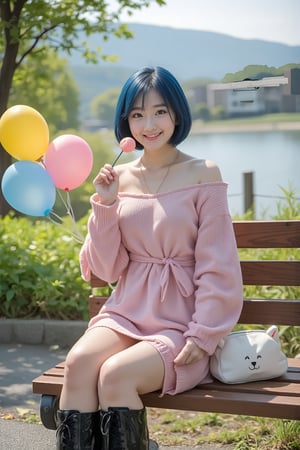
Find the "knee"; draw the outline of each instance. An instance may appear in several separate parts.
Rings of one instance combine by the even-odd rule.
[[[114,355],[104,362],[101,368],[100,372],[98,389],[100,398],[103,397],[112,399],[116,397],[117,399],[120,395],[120,392],[124,392],[124,389],[130,389],[129,386],[134,384],[133,377],[129,377],[126,368],[119,363],[117,355]]]
[[[81,386],[82,384],[88,382],[87,378],[90,379],[96,375],[92,375],[96,372],[96,367],[94,367],[90,357],[82,351],[77,349],[71,349],[67,356],[65,363],[65,379],[67,384],[71,387]]]

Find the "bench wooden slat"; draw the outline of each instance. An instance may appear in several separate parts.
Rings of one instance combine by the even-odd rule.
[[[32,383],[32,389],[33,393],[38,394],[51,395],[56,396],[60,396],[61,391],[63,382],[63,373],[62,371],[62,376],[58,377],[55,377],[46,375],[42,375],[34,379]]]
[[[239,321],[240,324],[255,324],[268,325],[277,324],[280,322],[281,325],[292,325],[296,326],[299,325],[300,311],[300,300],[286,300],[252,299],[244,299],[243,309]],[[89,309],[90,307],[90,317],[95,316],[108,298],[100,296],[90,296]]]
[[[207,389],[207,387],[214,390],[248,392],[257,392],[265,390],[271,392],[279,394],[291,395],[292,394],[300,397],[300,359],[296,359],[288,358],[289,367],[287,373],[281,377],[273,380],[271,384],[267,381],[263,381],[251,383],[238,384],[234,385],[224,384],[217,381],[204,385],[197,386],[197,389]],[[58,366],[46,370],[43,374],[33,381],[33,393],[44,393],[49,394],[53,389],[53,381],[58,385],[57,395],[59,395],[62,387],[64,372],[64,363],[62,363]],[[47,386],[49,384],[50,391],[48,393]],[[43,384],[42,391],[40,391]]]
[[[300,359],[288,358],[289,367],[287,373],[278,379],[235,385],[228,385],[216,381],[176,395],[159,397],[159,392],[150,393],[142,396],[142,400],[147,407],[235,414],[291,419],[300,419]],[[300,220],[296,221],[282,220],[284,221],[243,221],[233,222],[238,248],[260,249],[273,248],[300,248]],[[279,325],[300,326],[300,299],[250,299],[244,299],[243,309],[239,320],[240,324],[261,325]],[[268,261],[264,260],[249,260],[241,262],[244,285],[270,286],[276,293],[276,286],[300,286],[300,261],[294,260],[285,261],[281,260]],[[56,366],[48,370],[42,375],[33,380],[33,393],[60,396],[63,383],[64,369],[64,362],[59,362]],[[89,303],[90,317],[95,316],[108,298],[97,295],[91,295]],[[105,287],[107,283],[93,275],[90,284],[92,288]]]
[[[43,375],[49,377],[49,376],[58,377],[62,377],[63,379],[64,373],[64,368],[63,366],[58,368],[57,367],[51,368],[46,371],[45,371]]]
[[[296,220],[295,221],[289,220],[277,220],[275,221],[234,221],[233,225],[236,237],[237,245],[240,248],[300,248],[300,222]]]
[[[199,385],[194,389],[205,390],[211,390],[224,392],[253,394],[266,393],[276,395],[298,397],[298,406],[300,402],[300,390],[296,383],[285,381],[279,381],[273,380],[271,384],[269,381],[248,383],[237,385],[225,385],[216,381],[205,385]],[[60,395],[63,383],[63,372],[59,375],[48,374],[40,376],[35,381],[34,379],[33,388],[34,393],[41,394],[54,395],[58,396]],[[181,397],[182,399],[184,396],[184,392]],[[177,408],[181,410],[185,408]]]
[[[95,295],[90,295],[89,298],[89,317],[93,317],[98,313],[101,308],[105,303],[107,299],[107,297]]]
[[[254,394],[235,392],[220,391],[196,389],[192,389],[182,394],[178,394],[175,396],[165,396],[160,398],[157,393],[151,393],[142,396],[142,400],[145,406],[161,408],[182,410],[226,413],[267,417],[294,419],[299,419],[299,397],[282,396],[271,394]]]
[[[169,396],[159,397],[159,393],[151,393],[142,396],[143,403],[148,407],[152,407],[183,410],[192,410],[202,412],[214,412],[249,415],[294,419],[299,419],[299,397],[286,395],[282,395],[271,393],[254,393],[236,391],[233,389],[229,390],[225,389],[211,389],[208,384],[204,389],[195,388],[182,394],[174,396]],[[51,376],[42,376],[33,381],[33,392],[39,394],[59,396],[61,391],[62,383],[62,376],[55,383],[55,378]]]
[[[252,285],[295,286],[300,286],[300,261],[241,261],[241,267],[244,285]],[[91,284],[92,288],[104,287],[108,284],[101,279],[98,284],[94,275],[91,280]]]
[[[286,286],[300,286],[300,261],[241,261],[241,267],[244,285],[255,285]]]
[[[300,314],[300,300],[288,300],[250,299],[252,300],[245,299],[243,305],[243,309],[239,319],[239,324],[255,324],[270,325],[274,324],[289,325],[299,326]]]
[[[97,277],[92,273],[91,276],[90,284],[92,288],[99,288],[107,286],[107,282],[103,280],[102,280]]]

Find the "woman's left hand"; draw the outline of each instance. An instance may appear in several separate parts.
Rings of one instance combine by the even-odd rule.
[[[186,343],[174,360],[175,365],[180,366],[181,366],[194,363],[198,361],[203,358],[206,352],[199,347],[195,343],[191,338],[187,338]]]

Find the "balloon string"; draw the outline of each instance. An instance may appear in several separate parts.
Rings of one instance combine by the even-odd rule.
[[[69,210],[68,212],[68,206],[61,193],[60,190],[56,189],[56,191],[60,198],[67,211],[68,214]]]
[[[51,211],[46,217],[54,224],[61,227],[63,230],[70,234],[75,241],[81,244],[83,244],[83,238],[78,229],[78,232],[79,234],[74,233],[69,230],[65,227],[61,226],[64,222],[62,218],[57,214],[53,211]]]
[[[71,218],[73,228],[74,232],[72,232],[63,226],[62,229],[63,229],[69,233],[70,233],[74,240],[78,241],[77,242],[82,244],[84,242],[84,238],[82,234],[80,232],[76,223],[75,215],[73,209],[71,202],[70,193],[71,192],[67,191],[67,195],[66,202],[64,199],[59,189],[55,189],[58,194],[63,204],[66,209],[67,213]],[[53,211],[52,210],[48,216],[47,216],[52,223],[56,225],[62,225],[64,222],[62,218],[57,214]],[[43,158],[41,158],[40,162],[42,166],[46,169],[45,163]],[[119,154],[119,156],[117,159],[121,156]]]
[[[76,222],[76,220],[75,216],[71,202],[70,192],[68,190],[67,192],[67,210],[69,215],[70,215],[72,222],[73,228],[77,236],[79,236],[83,243],[84,238],[80,232]]]
[[[119,159],[123,153],[123,151],[121,151],[117,157],[115,159],[112,164],[112,167],[114,167],[114,166]]]
[[[46,217],[50,219],[51,222],[57,225],[61,225],[63,223],[63,219],[56,213],[52,210]]]
[[[84,239],[83,235],[81,234],[77,225],[76,222],[75,216],[71,202],[70,193],[68,190],[66,193],[66,201],[63,197],[60,191],[57,188],[57,192],[62,202],[66,209],[67,213],[70,217],[72,222],[73,232],[67,230],[64,226],[64,230],[69,232],[76,241],[80,243],[83,243]],[[62,224],[64,220],[53,211],[50,213],[54,218],[60,222],[58,222],[52,219],[50,215],[48,216],[51,221],[57,225]]]

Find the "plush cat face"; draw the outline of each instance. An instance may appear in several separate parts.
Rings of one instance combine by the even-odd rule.
[[[225,338],[221,340],[214,354],[211,358],[210,368],[212,373],[216,378],[225,383],[242,383],[251,381],[262,380],[278,377],[287,371],[287,360],[285,356],[281,351],[278,330],[276,326],[272,326],[267,331],[259,330],[243,331],[231,333]]]

